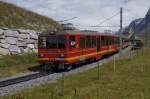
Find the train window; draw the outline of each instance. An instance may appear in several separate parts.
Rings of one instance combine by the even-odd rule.
[[[104,46],[105,44],[104,36],[101,36],[101,46]]]
[[[86,48],[90,48],[91,46],[91,38],[92,37],[88,36],[86,38]]]
[[[109,41],[108,37],[105,36],[105,44],[106,46],[109,45]]]
[[[75,48],[76,46],[75,47],[76,43],[75,40],[75,36],[70,36],[69,42],[70,48]]]
[[[92,36],[92,48],[96,47],[96,40],[95,36]]]
[[[85,48],[85,39],[86,38],[82,37],[80,39],[80,48]]]
[[[58,48],[65,48],[66,46],[65,47],[66,41],[66,37],[63,35],[61,35],[57,37],[58,41]]]
[[[50,36],[46,37],[46,48],[57,48],[57,40],[56,36]]]

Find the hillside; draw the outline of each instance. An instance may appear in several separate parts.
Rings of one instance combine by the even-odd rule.
[[[50,29],[54,29],[57,25],[58,27],[58,23],[55,21],[49,18],[35,13],[22,8],[18,7],[15,5],[7,3],[0,1],[0,27],[15,28],[31,29],[36,30],[44,31]]]

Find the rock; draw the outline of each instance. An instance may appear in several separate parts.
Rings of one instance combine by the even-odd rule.
[[[5,43],[7,41],[4,39],[0,39],[0,43]]]
[[[14,45],[10,45],[9,50],[12,54],[17,54],[21,53],[21,52],[20,48]]]
[[[33,39],[37,40],[38,38],[38,36],[36,32],[35,31],[31,31],[29,34],[31,39]]]
[[[15,44],[17,44],[17,38],[9,37],[6,38],[6,43],[14,45]]]
[[[4,30],[0,29],[0,35],[3,35],[4,34]]]
[[[0,35],[0,39],[4,39],[5,37],[5,35]]]
[[[27,44],[27,47],[31,49],[34,49],[34,47],[35,49],[34,44]]]
[[[1,43],[0,46],[1,47],[7,49],[9,48],[10,44],[5,43]]]
[[[0,29],[7,30],[9,29],[5,27],[3,27]]]
[[[31,37],[27,34],[21,34],[20,33],[19,38],[24,39],[29,39]]]
[[[20,38],[18,38],[18,41],[22,42],[26,41],[24,39]]]
[[[32,50],[30,48],[26,48],[26,50],[25,48],[23,52],[26,53],[32,52]]]
[[[30,32],[30,30],[18,29],[18,32],[21,34],[29,34]]]
[[[19,34],[17,31],[9,30],[5,30],[4,33],[5,36],[10,37],[16,37],[17,38]]]
[[[31,39],[27,39],[26,42],[28,44],[33,44],[37,41],[32,39]]]
[[[26,47],[28,45],[24,42],[17,42],[17,46],[20,47]]]
[[[0,55],[9,55],[10,53],[8,49],[0,48]]]

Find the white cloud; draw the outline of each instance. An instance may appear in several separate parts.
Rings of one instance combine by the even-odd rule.
[[[110,29],[117,30],[118,28],[94,28],[80,26],[83,25],[87,26],[90,25],[95,25],[99,23],[109,17],[113,15],[120,10],[120,7],[123,7],[124,11],[123,9],[123,20],[124,26],[129,24],[132,20],[137,18],[144,17],[150,5],[150,4],[149,0],[6,0],[5,1],[13,3],[17,5],[36,12],[40,14],[42,14],[52,18],[58,21],[61,20],[67,19],[73,17],[77,17],[79,18],[69,21],[77,25],[80,24],[78,27],[84,29],[93,29],[101,31],[105,29]],[[103,25],[118,25],[119,23],[119,15],[107,22],[102,24]]]

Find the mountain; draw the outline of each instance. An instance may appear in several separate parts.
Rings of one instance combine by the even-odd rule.
[[[131,22],[129,26],[125,28],[124,34],[135,31],[136,34],[139,34],[144,33],[148,26],[149,28],[150,26],[150,7],[145,17],[143,18],[136,19]]]
[[[21,8],[15,5],[11,4],[1,1],[0,2],[0,27],[15,28],[31,29],[36,30],[43,31],[51,29],[55,29],[55,28],[60,26],[57,22],[52,19],[45,16],[40,15],[36,13],[29,11],[23,8]]]

